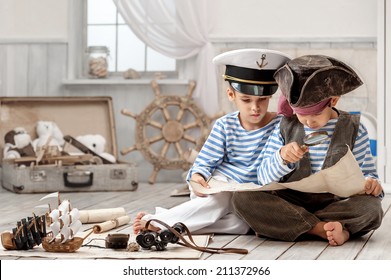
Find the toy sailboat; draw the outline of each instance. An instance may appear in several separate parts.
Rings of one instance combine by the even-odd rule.
[[[24,218],[17,222],[16,227],[12,229],[12,233],[7,231],[1,234],[1,241],[4,248],[8,250],[27,250],[32,248],[41,244],[43,238],[46,236],[45,215],[37,216],[33,212],[33,217]]]
[[[60,199],[59,192],[54,192],[43,197],[39,200],[43,200],[49,198],[57,197],[57,208],[52,209],[49,203],[49,210],[46,216],[48,228],[46,237],[42,239],[42,247],[49,252],[74,252],[80,248],[85,238],[92,233],[92,231],[87,236],[83,238],[75,236],[83,224],[79,219],[80,216],[78,208],[72,208],[70,200],[67,199],[62,201]]]

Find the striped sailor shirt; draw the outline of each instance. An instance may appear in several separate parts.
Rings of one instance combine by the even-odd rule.
[[[281,116],[277,116],[268,124],[264,127],[259,129],[250,131],[246,130],[242,127],[238,116],[239,112],[237,111],[226,115],[218,119],[213,126],[212,130],[195,161],[187,176],[187,182],[191,177],[193,173],[200,173],[206,180],[216,171],[223,174],[227,177],[239,183],[247,183],[249,182],[258,183],[257,174],[257,169],[261,160],[260,155],[269,137],[274,130],[274,127],[281,121]]]

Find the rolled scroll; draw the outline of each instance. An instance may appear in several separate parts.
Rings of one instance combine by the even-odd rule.
[[[119,217],[93,226],[93,232],[96,234],[102,233],[118,227],[126,224],[130,222],[131,219],[130,216],[125,216]]]
[[[98,209],[90,210],[80,210],[80,220],[83,224],[88,223],[98,223],[108,221],[116,218],[121,217],[126,215],[125,209],[121,207],[119,208]]]

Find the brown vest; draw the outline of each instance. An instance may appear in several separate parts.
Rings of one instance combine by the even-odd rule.
[[[348,148],[353,149],[358,132],[360,121],[360,115],[356,114],[352,114],[342,111],[338,111],[334,108],[339,114],[339,116],[331,140],[322,168],[323,169],[330,167],[333,165],[346,154]],[[295,115],[291,117],[285,117],[281,120],[280,131],[281,129],[281,134],[285,141],[285,143],[289,143],[295,141],[300,145],[302,145],[305,134],[303,125],[299,121]],[[307,152],[300,161],[296,163],[296,169],[282,178],[279,182],[291,182],[300,180],[311,175],[311,170],[309,154]]]

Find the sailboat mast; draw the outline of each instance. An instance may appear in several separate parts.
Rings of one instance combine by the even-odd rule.
[[[60,198],[60,194],[58,191],[58,198],[57,196],[58,200],[58,206],[60,206],[61,202]]]

